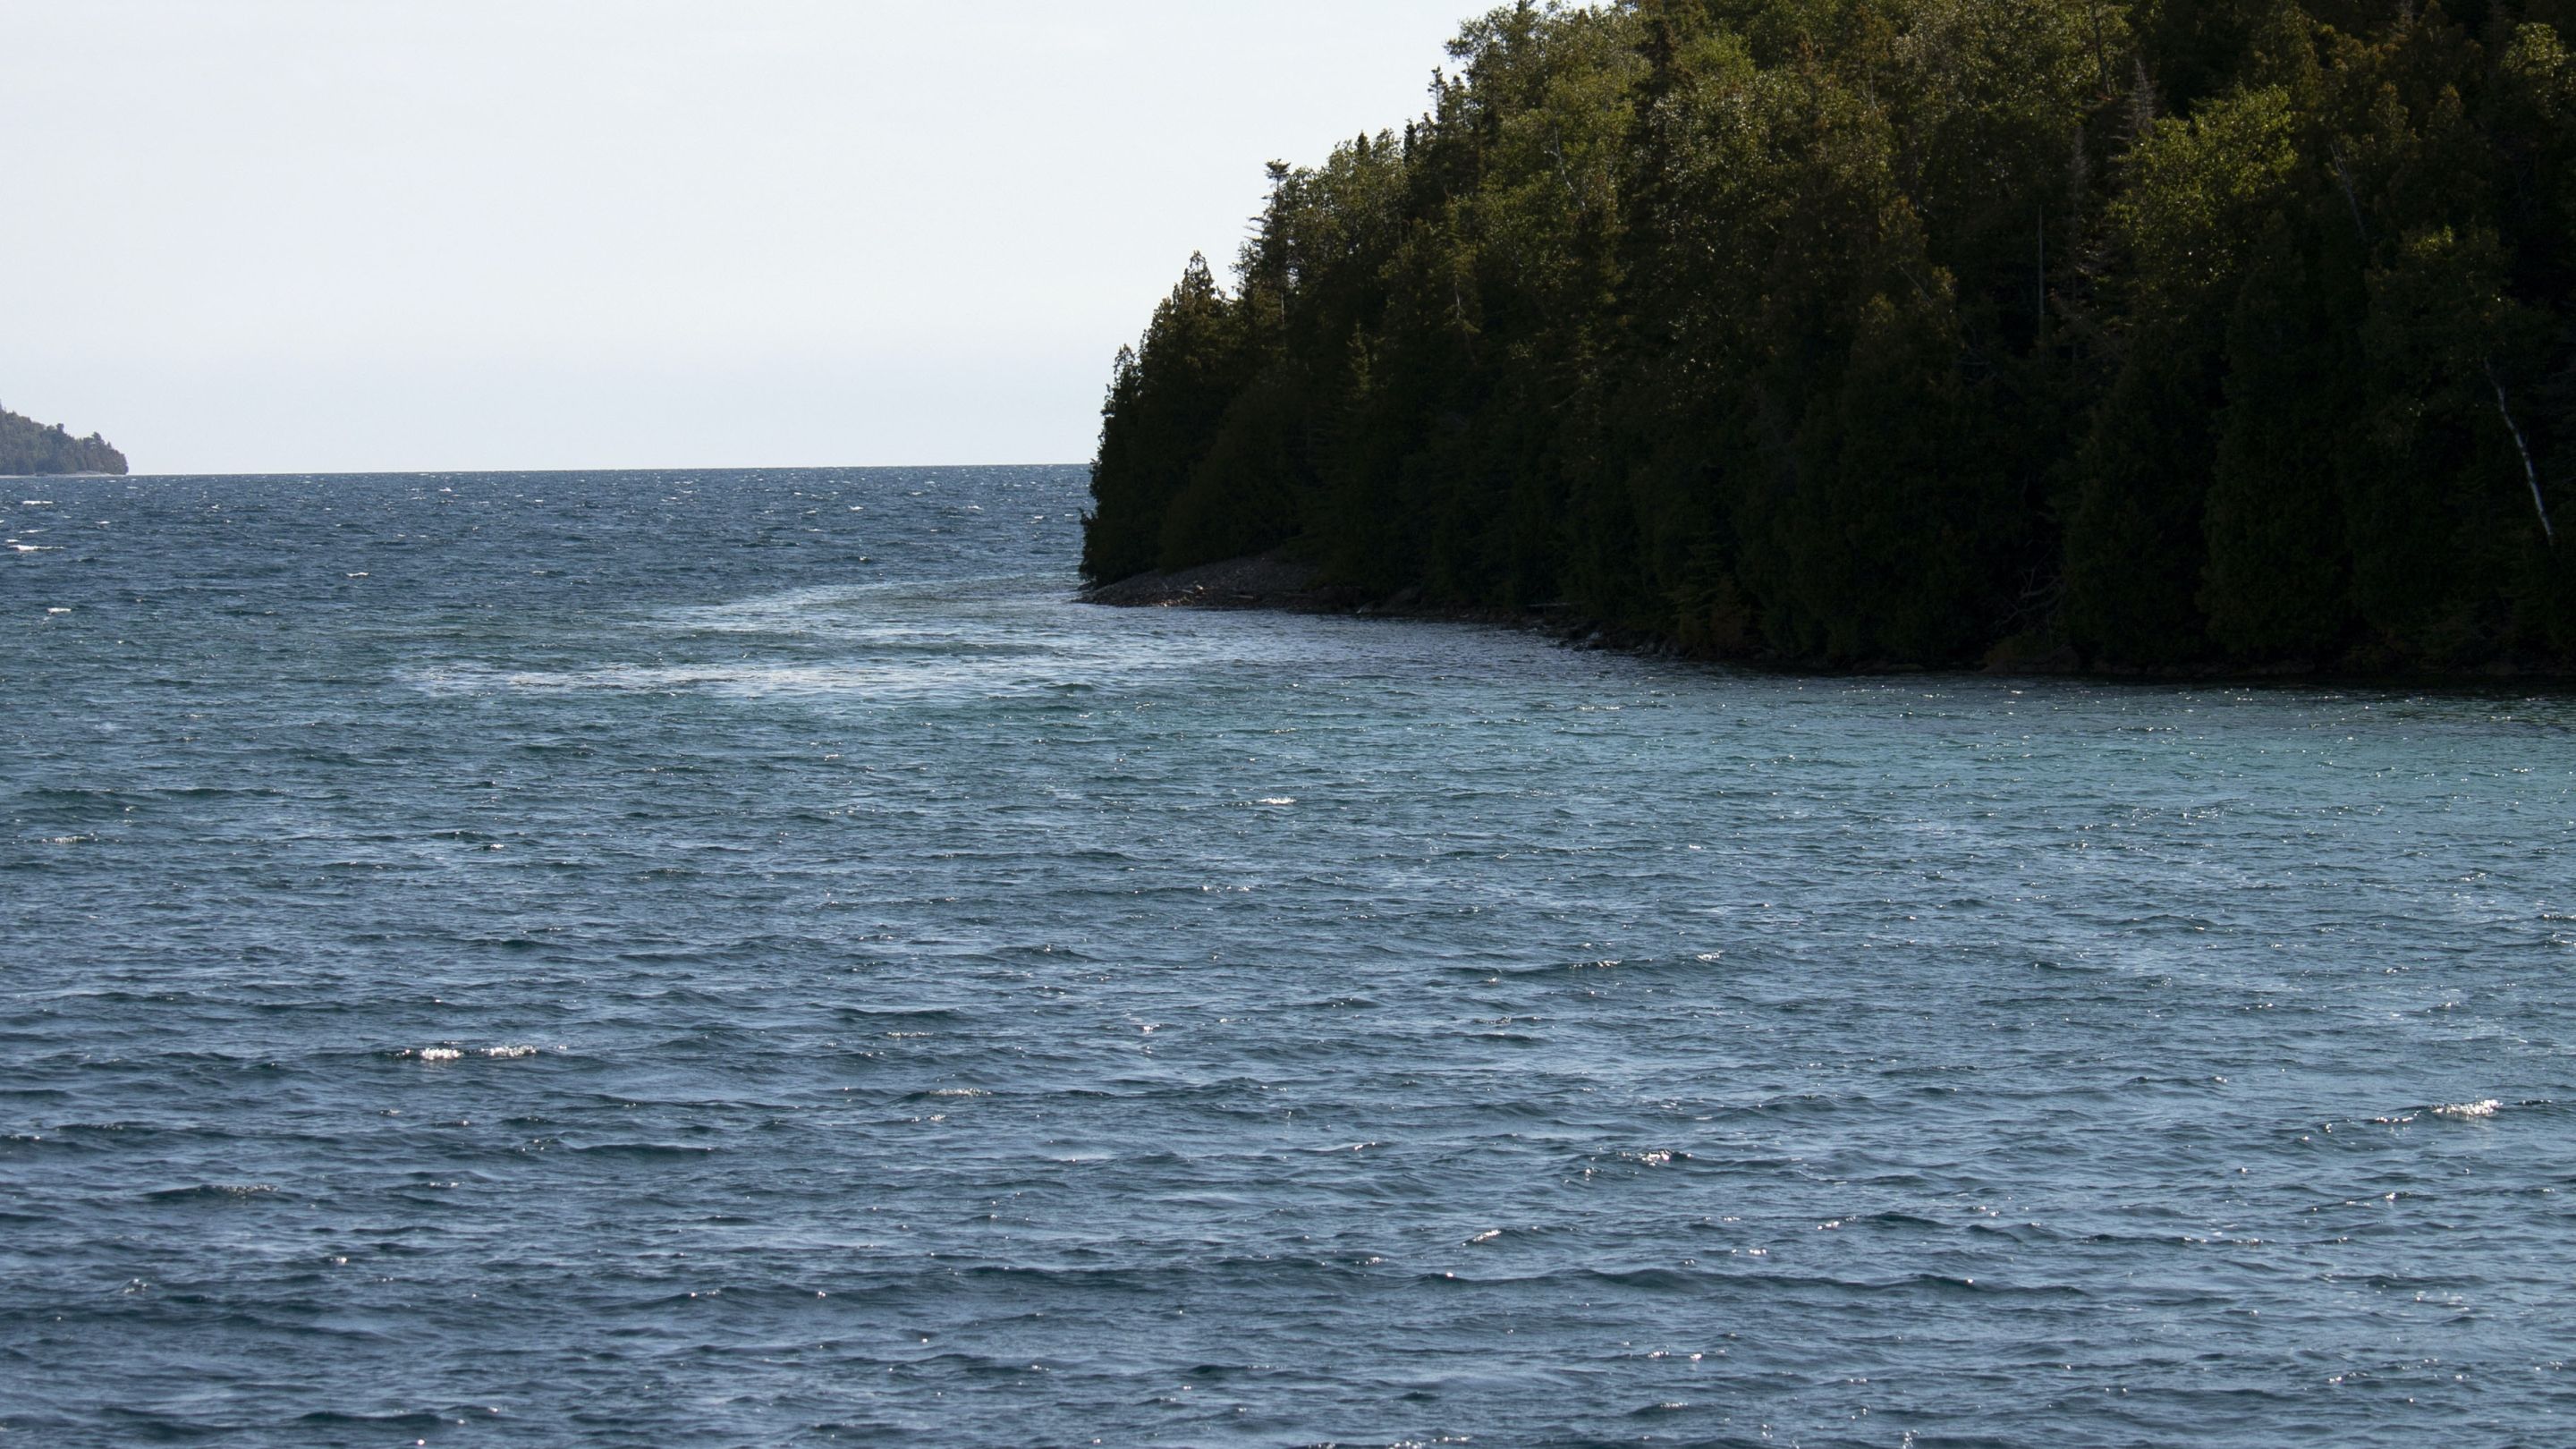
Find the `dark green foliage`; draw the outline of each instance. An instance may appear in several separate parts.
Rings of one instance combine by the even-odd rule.
[[[128,466],[125,457],[98,435],[76,439],[59,425],[45,425],[11,412],[0,410],[0,475],[37,475],[82,473],[126,474]]]
[[[1226,292],[1197,260],[1112,382],[1083,567],[1098,580],[1294,543],[1345,586],[1479,607],[1554,604],[1703,653],[1837,664],[1960,664],[2057,640],[2098,668],[2451,668],[2576,665],[2576,534],[2576,488],[2576,98],[2563,0],[2028,0],[1633,0],[1596,6],[1517,3],[1467,24],[1422,116],[1399,132],[1360,136],[1313,170],[1273,165],[1271,200]]]
[[[2213,477],[2206,502],[2207,572],[2201,597],[2214,641],[2234,657],[2317,659],[2331,656],[2344,637],[2350,610],[2340,468],[2346,435],[2361,412],[2349,309],[2320,294],[2319,281],[2335,273],[2298,252],[2276,226],[2267,236],[2238,303],[2227,350],[2229,369]]]
[[[1158,308],[1139,351],[1121,354],[1113,377],[1093,484],[1097,511],[1087,532],[1083,569],[1090,578],[1113,579],[1151,570],[1161,562],[1165,517],[1205,460],[1252,367],[1241,308],[1218,292],[1204,259],[1194,255],[1180,283]]]

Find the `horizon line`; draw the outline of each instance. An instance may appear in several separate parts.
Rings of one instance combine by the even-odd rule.
[[[443,467],[247,470],[130,470],[125,473],[84,472],[40,474],[0,474],[0,481],[37,481],[69,478],[92,479],[347,478],[441,475],[464,476],[507,476],[617,473],[724,472],[825,472],[923,470],[1086,468],[1092,466],[1091,460],[1044,462],[889,463],[843,464],[687,464],[513,467]]]

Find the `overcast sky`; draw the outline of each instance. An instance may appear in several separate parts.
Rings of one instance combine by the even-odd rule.
[[[1262,195],[1265,160],[1318,161],[1337,139],[1417,115],[1443,43],[1475,0],[0,0],[0,119],[7,220],[0,228],[0,406],[116,441],[140,471],[189,472],[1078,461],[1089,457],[1111,354],[1134,336],[1193,248],[1228,264]]]

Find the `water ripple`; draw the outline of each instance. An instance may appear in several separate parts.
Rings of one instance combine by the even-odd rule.
[[[0,866],[18,922],[0,977],[0,1437],[39,1443],[1191,1443],[2541,1444],[2568,1440],[2576,1019],[2561,968],[2576,940],[2576,702],[2550,695],[1733,675],[1455,625],[1081,608],[1066,599],[1082,500],[1079,470],[60,480],[60,506],[116,521],[72,552],[0,557],[17,627],[0,631],[15,756],[0,781]]]

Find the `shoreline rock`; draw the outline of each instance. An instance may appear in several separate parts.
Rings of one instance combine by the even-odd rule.
[[[1275,551],[1166,572],[1152,572],[1082,589],[1075,594],[1079,602],[1122,608],[1188,608],[1328,614],[1481,624],[1543,633],[1569,645],[1658,653],[1674,653],[1668,643],[1608,630],[1565,603],[1520,609],[1423,604],[1420,589],[1408,588],[1389,596],[1321,582],[1321,569]]]
[[[1085,602],[1115,607],[1179,607],[1288,610],[1327,612],[1355,609],[1360,599],[1350,591],[1322,589],[1317,582],[1320,570],[1272,552],[1165,572],[1148,573],[1083,589],[1077,597]]]
[[[1328,614],[1480,624],[1543,634],[1571,647],[1679,658],[1762,673],[1849,677],[1924,674],[1955,674],[2005,678],[2062,678],[2112,684],[2182,684],[2208,686],[2425,688],[2447,690],[2540,687],[2554,692],[2576,686],[2576,676],[2550,669],[2496,664],[2448,675],[2321,666],[2312,660],[2299,667],[2152,670],[2091,668],[2071,646],[2051,635],[2031,634],[2004,641],[1979,662],[1943,667],[1868,662],[1841,667],[1764,656],[1701,654],[1679,647],[1673,641],[1602,624],[1566,603],[1521,609],[1422,604],[1417,588],[1382,598],[1366,590],[1323,584],[1319,568],[1274,551],[1172,571],[1147,573],[1077,591],[1078,602],[1125,608],[1186,608]]]

